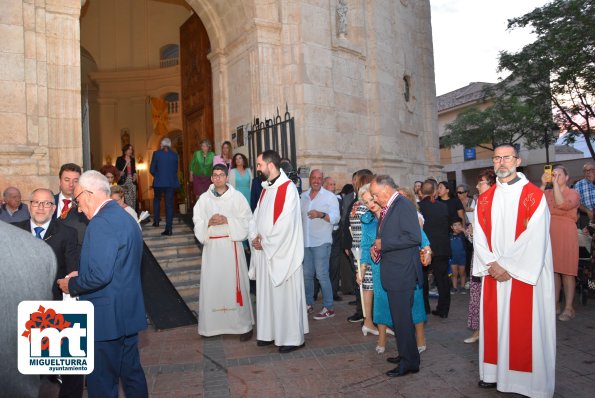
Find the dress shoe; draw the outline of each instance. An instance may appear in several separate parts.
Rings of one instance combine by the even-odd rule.
[[[397,357],[389,357],[387,358],[387,362],[395,364],[399,364],[401,360],[400,356],[395,356]]]
[[[336,301],[341,301],[343,300],[341,296],[337,295],[333,297],[333,300]]]
[[[385,374],[390,377],[400,377],[405,376],[409,374],[414,374],[419,372],[419,368],[417,369],[409,369],[403,372],[401,371],[400,366],[397,366],[397,367],[393,369],[386,372]]]
[[[376,349],[377,354],[383,354],[385,351],[385,347],[381,346],[376,346],[375,351]]]
[[[279,353],[285,354],[283,353],[289,353],[293,351],[297,350],[305,346],[305,342],[298,346],[283,346],[279,347]]]
[[[152,224],[153,227],[159,227],[159,221],[154,221]]]
[[[270,345],[274,343],[274,341],[257,340],[257,346],[261,347]]]
[[[378,330],[377,329],[373,329],[369,328],[365,325],[361,327],[363,328],[361,329],[364,336],[367,336],[368,333],[378,336],[379,334]]]
[[[436,310],[431,311],[432,315],[439,316],[441,318],[448,318],[448,315],[447,314],[443,314]]]
[[[172,231],[173,230],[170,230],[166,229],[165,231],[160,234],[163,236],[171,236],[173,234]]]
[[[470,337],[465,339],[463,343],[470,344],[477,342],[479,339],[479,334],[475,335],[475,334]]]
[[[245,333],[240,335],[240,341],[243,342],[249,341],[252,337],[253,335],[253,330],[251,330]]]
[[[357,323],[363,321],[363,315],[358,313],[356,313],[351,316],[347,318],[348,321],[352,323]]]
[[[497,387],[497,383],[495,382],[491,383],[489,382],[485,382],[482,380],[481,379],[478,383],[478,385],[480,388],[487,389],[495,388]]]

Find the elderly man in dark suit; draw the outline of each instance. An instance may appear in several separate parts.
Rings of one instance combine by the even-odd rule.
[[[150,171],[154,178],[153,186],[154,190],[154,226],[159,226],[161,196],[165,194],[166,222],[165,231],[161,234],[167,236],[172,235],[173,213],[173,200],[175,191],[180,187],[178,176],[178,156],[171,148],[171,141],[168,137],[161,140],[161,149],[153,154],[150,167]]]
[[[95,312],[95,369],[88,377],[88,394],[90,398],[99,397],[103,398],[118,397],[118,380],[122,381],[126,397],[148,397],[146,379],[140,361],[138,346],[138,332],[146,328],[146,322],[140,273],[143,244],[141,233],[135,221],[114,201],[110,200],[110,187],[106,177],[95,171],[91,170],[82,174],[76,187],[74,201],[90,221],[83,242],[79,272],[58,280],[60,288],[94,304]]]
[[[446,204],[435,200],[434,196],[436,191],[437,184],[432,180],[426,180],[422,185],[421,191],[422,195],[422,199],[419,203],[419,207],[425,221],[423,228],[431,243],[432,251],[432,261],[430,265],[439,294],[437,308],[431,312],[434,315],[443,318],[447,318],[450,306],[450,280],[448,276],[448,261],[451,254],[450,240],[449,236],[450,226],[448,208]],[[427,278],[427,270],[424,268],[426,275],[426,282],[424,286],[424,299],[426,308],[426,312],[429,312],[428,287]]]
[[[43,240],[51,247],[57,260],[57,270],[52,287],[53,300],[63,300],[63,295],[56,282],[58,278],[64,277],[73,271],[77,271],[80,254],[77,243],[77,231],[58,220],[52,218],[55,209],[54,196],[51,190],[43,188],[38,188],[32,192],[30,199],[31,219],[12,224],[27,231],[37,238]],[[84,382],[84,377],[79,375],[61,375],[60,398],[77,398],[83,396]]]
[[[382,207],[382,215],[378,226],[377,239],[371,249],[372,259],[381,259],[381,281],[383,286],[387,291],[391,315],[393,322],[399,356],[386,359],[398,366],[386,373],[389,377],[397,377],[419,372],[420,358],[415,337],[415,330],[412,318],[412,310],[414,290],[417,283],[422,283],[423,277],[421,270],[419,251],[421,236],[416,208],[412,202],[398,194],[397,186],[389,175],[377,175],[370,185],[370,192],[375,201]]]

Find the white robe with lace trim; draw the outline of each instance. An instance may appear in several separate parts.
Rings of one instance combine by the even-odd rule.
[[[295,186],[291,181],[287,188],[282,210],[274,223],[275,200],[279,186],[289,180],[282,170],[281,175],[271,187],[266,181],[262,184],[265,191],[251,221],[249,236],[250,241],[260,234],[263,250],[252,249],[250,271],[250,279],[256,279],[257,287],[256,305],[257,309],[257,340],[274,341],[276,346],[298,346],[304,343],[304,334],[309,332],[306,306],[302,263],[304,250],[299,196]]]
[[[199,312],[198,333],[203,336],[213,336],[223,334],[243,334],[253,329],[254,318],[249,290],[248,270],[242,241],[247,238],[249,224],[252,214],[248,203],[243,195],[228,184],[228,191],[218,198],[212,193],[213,185],[201,195],[194,208],[193,215],[195,237],[203,244],[199,301]],[[208,226],[209,219],[216,213],[223,215],[227,218],[228,224]],[[236,293],[236,252],[238,262],[237,267],[243,304],[241,307],[237,302]]]
[[[485,382],[496,382],[498,391],[512,392],[532,397],[552,397],[554,393],[555,379],[556,333],[554,275],[549,232],[550,216],[545,197],[542,198],[538,207],[528,223],[525,231],[515,240],[515,234],[519,202],[523,188],[529,181],[519,172],[521,180],[512,185],[497,183],[491,210],[492,229],[491,234],[492,250],[490,251],[486,236],[478,220],[478,206],[475,207],[473,276],[489,277],[487,264],[496,261],[514,278],[534,286],[532,309],[532,372],[513,371],[509,369],[509,354],[510,300],[512,281],[497,282],[498,330],[498,344],[497,365],[484,362],[484,332],[483,289],[480,310],[479,370],[481,379]]]

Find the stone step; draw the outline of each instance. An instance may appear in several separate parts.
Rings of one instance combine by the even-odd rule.
[[[166,274],[174,286],[178,287],[179,283],[182,282],[192,281],[193,284],[200,280],[200,270],[197,266],[193,266],[188,268],[184,267],[169,271],[166,271]]]
[[[150,223],[143,226],[143,230],[144,240],[161,267],[189,308],[197,314],[198,312],[198,306],[201,260],[202,251],[201,246],[195,238],[192,228],[179,219],[174,218],[173,236],[161,236],[164,228],[164,221],[160,227],[152,227]]]

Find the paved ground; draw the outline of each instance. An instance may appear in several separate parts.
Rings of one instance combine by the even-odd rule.
[[[390,342],[388,353],[381,355],[375,353],[376,336],[362,336],[359,324],[350,324],[345,320],[354,310],[344,301],[336,304],[336,318],[322,321],[311,320],[305,348],[290,354],[281,355],[272,347],[256,347],[255,336],[251,342],[240,343],[236,335],[201,339],[194,326],[164,331],[149,330],[141,336],[141,356],[148,380],[151,397],[368,397],[513,397],[517,395],[478,389],[477,344],[469,345],[462,342],[469,334],[465,327],[468,296],[458,294],[453,297],[451,313],[448,319],[441,319],[431,316],[426,326],[428,350],[422,354],[422,367],[420,373],[402,378],[392,379],[385,376],[384,372],[392,368],[385,358],[396,354],[394,339]],[[586,306],[578,306],[575,320],[565,323],[557,322],[558,343],[556,371],[556,397],[578,398],[595,396],[595,299]]]

